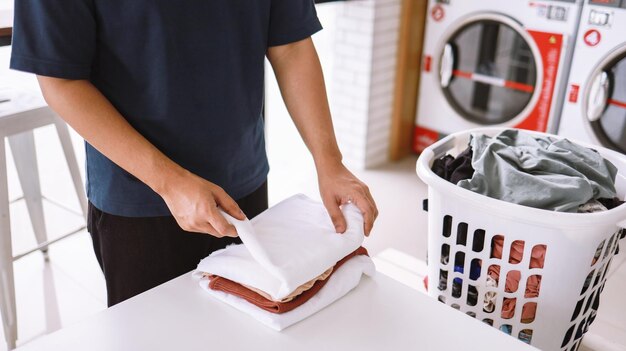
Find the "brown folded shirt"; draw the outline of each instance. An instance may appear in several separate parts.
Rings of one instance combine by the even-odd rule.
[[[276,302],[285,303],[291,301],[295,298],[300,295],[305,291],[311,289],[314,285],[316,281],[320,280],[324,280],[330,277],[333,270],[333,266],[319,276],[304,284],[300,286],[294,291],[286,297],[279,300],[274,299],[267,293],[263,291],[247,285],[241,283],[241,286],[256,293],[269,300]],[[213,276],[217,277],[208,273],[203,273],[203,277],[209,279]]]
[[[270,300],[238,283],[219,276],[209,275],[209,288],[213,290],[221,291],[244,299],[262,309],[272,313],[280,314],[288,312],[300,306],[305,303],[319,292],[336,271],[341,266],[350,259],[358,255],[368,255],[367,250],[363,247],[359,247],[358,249],[342,259],[333,267],[333,270],[327,279],[316,281],[312,287],[288,302],[278,302]]]

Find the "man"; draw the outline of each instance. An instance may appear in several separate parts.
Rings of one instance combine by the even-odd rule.
[[[366,234],[370,232],[377,214],[376,206],[366,186],[344,167],[334,134],[319,61],[310,36],[321,29],[312,0],[200,0],[176,1],[138,0],[68,0],[61,3],[51,0],[17,0],[15,4],[14,37],[11,68],[37,74],[46,102],[86,140],[87,168],[87,188],[90,205],[88,223],[96,255],[106,278],[109,307],[192,269],[200,259],[236,240],[237,232],[220,213],[219,208],[238,219],[251,218],[267,208],[267,159],[265,154],[262,112],[264,80],[264,57],[268,58],[273,67],[288,109],[315,162],[321,196],[338,234],[347,228],[339,206],[352,201],[364,214]]]

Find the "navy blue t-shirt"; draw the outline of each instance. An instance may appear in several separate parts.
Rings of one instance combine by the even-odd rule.
[[[304,39],[321,29],[312,0],[66,0],[20,0],[15,2],[15,15],[11,68],[57,78],[89,80],[106,96],[130,124],[167,156],[188,170],[222,187],[236,200],[251,193],[265,182],[269,168],[265,151],[262,112],[264,93],[264,59],[268,47],[286,44]],[[134,217],[170,215],[169,210],[158,194],[86,143],[88,198],[98,209],[111,214]]]

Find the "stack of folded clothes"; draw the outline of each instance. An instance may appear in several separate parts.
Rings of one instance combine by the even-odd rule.
[[[349,226],[344,234],[337,234],[323,205],[312,200],[303,195],[296,195],[267,210],[252,220],[239,221],[227,215],[226,219],[235,226],[243,244],[229,246],[212,254],[201,261],[194,275],[200,278],[200,286],[211,295],[250,315],[276,330],[281,330],[315,313],[343,296],[359,284],[362,274],[373,275],[375,269],[366,249],[360,246],[364,239],[362,213],[352,204],[344,205],[342,210]]]

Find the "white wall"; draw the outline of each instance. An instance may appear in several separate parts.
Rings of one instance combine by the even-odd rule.
[[[336,26],[333,75],[330,97],[337,137],[346,162],[352,166],[360,168],[368,168],[377,166],[387,161],[389,152],[389,141],[393,96],[401,0],[355,0],[346,2],[338,10],[336,17]]]

